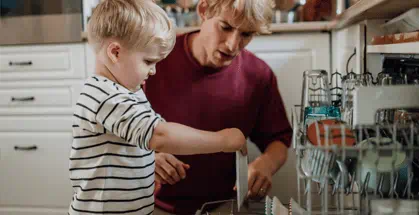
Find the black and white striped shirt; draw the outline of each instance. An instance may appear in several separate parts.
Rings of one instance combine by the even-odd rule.
[[[158,123],[163,120],[158,114],[153,111],[142,90],[134,93],[104,77],[94,76],[87,80],[78,100],[73,117],[73,141],[70,156],[70,178],[74,191],[74,195],[69,210],[69,214],[152,214],[154,207],[154,180],[155,162],[154,151],[150,150],[148,146],[154,129]]]

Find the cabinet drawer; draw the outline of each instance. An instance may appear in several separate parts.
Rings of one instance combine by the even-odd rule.
[[[5,82],[0,85],[0,116],[45,115],[66,115],[71,116],[73,112],[73,109],[80,94],[83,85],[83,81],[75,81],[65,82],[63,81],[58,84],[54,84],[46,82],[39,81],[37,82],[27,82],[23,84],[22,82]]]
[[[2,47],[0,53],[0,81],[11,80],[28,80],[51,79],[74,78],[85,78],[85,52],[83,44],[72,44],[70,45],[53,45],[31,46],[14,46]]]
[[[38,208],[28,208],[24,207],[18,208],[2,208],[0,205],[0,215],[68,215],[68,208],[69,207],[60,209]]]
[[[15,206],[38,207],[68,207],[72,197],[72,190],[69,178],[68,165],[68,159],[72,138],[70,132],[62,133],[11,133],[0,133],[0,200],[2,207]]]
[[[71,106],[71,89],[63,87],[63,88],[26,89],[9,89],[11,90],[0,89],[0,107],[63,107],[67,107]]]
[[[70,113],[67,115],[51,116],[45,117],[47,116],[0,116],[0,132],[68,132],[72,133],[72,114]]]

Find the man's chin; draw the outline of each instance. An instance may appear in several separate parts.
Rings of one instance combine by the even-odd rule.
[[[217,59],[214,64],[214,65],[216,68],[220,68],[229,66],[232,62],[232,60],[225,61],[218,59]]]

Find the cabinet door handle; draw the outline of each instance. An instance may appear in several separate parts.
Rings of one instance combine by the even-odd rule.
[[[24,97],[20,98],[12,97],[11,100],[12,102],[17,101],[34,101],[35,99],[36,98],[32,96],[30,97]]]
[[[33,151],[37,150],[38,147],[35,145],[33,146],[22,147],[20,146],[14,146],[14,149],[17,151]]]
[[[9,61],[9,66],[28,66],[32,65],[32,61],[28,61],[16,62]]]

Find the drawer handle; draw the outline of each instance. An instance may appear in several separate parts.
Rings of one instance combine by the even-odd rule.
[[[31,96],[33,97],[26,97],[18,98],[12,97],[11,100],[12,102],[17,101],[34,101],[35,99],[35,97]]]
[[[32,61],[15,62],[9,61],[9,66],[15,66],[13,65],[18,66],[28,66],[32,65]]]
[[[37,150],[38,147],[35,145],[33,146],[24,147],[18,146],[14,146],[14,149],[17,151],[33,151]]]

